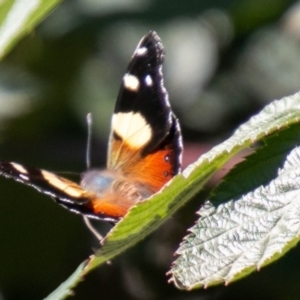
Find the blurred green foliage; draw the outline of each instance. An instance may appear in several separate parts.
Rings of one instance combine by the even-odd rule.
[[[78,174],[85,170],[86,130],[85,114],[92,112],[94,120],[93,131],[92,163],[97,168],[105,165],[110,118],[124,70],[140,38],[150,30],[158,31],[166,49],[165,80],[172,105],[181,122],[185,144],[184,165],[196,159],[204,149],[223,139],[239,124],[270,101],[298,91],[300,86],[300,3],[293,1],[274,0],[214,1],[147,0],[139,1],[70,0],[64,2],[32,32],[19,43],[0,64],[0,159],[20,162],[54,171],[69,171]],[[0,300],[41,299],[47,295],[71,274],[82,260],[92,253],[97,243],[83,224],[81,218],[61,208],[46,197],[14,182],[0,178]],[[199,194],[192,202],[149,238],[114,261],[91,274],[76,290],[74,299],[209,299],[298,299],[299,267],[294,262],[299,254],[297,249],[275,264],[228,287],[221,287],[183,293],[167,283],[166,273],[172,260],[172,255],[187,227],[192,225],[195,218],[194,214],[205,198]],[[107,230],[110,225],[100,223],[101,230]]]

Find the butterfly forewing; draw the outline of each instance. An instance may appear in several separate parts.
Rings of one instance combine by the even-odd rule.
[[[178,173],[180,166],[180,160],[182,147],[181,142],[180,126],[176,118],[172,113],[167,92],[164,86],[162,68],[164,56],[164,50],[160,39],[155,32],[149,32],[141,41],[137,47],[133,55],[122,81],[113,116],[110,140],[110,145],[108,153],[108,169],[121,170],[122,173],[134,178],[138,178],[140,182],[151,183],[155,192],[159,189],[173,176]]]
[[[74,182],[50,172],[40,169],[29,167],[15,163],[9,162],[0,162],[0,174],[8,178],[11,178],[24,184],[31,186],[41,192],[49,195],[53,197],[58,198],[63,202],[70,202],[75,203],[81,205],[89,202],[91,197],[90,193],[82,189],[82,187]]]

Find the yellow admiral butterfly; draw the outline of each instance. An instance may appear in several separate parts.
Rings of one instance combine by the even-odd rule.
[[[180,171],[182,146],[180,126],[178,121],[171,109],[167,92],[163,83],[162,67],[164,56],[164,49],[159,36],[152,31],[142,38],[135,51],[123,78],[112,119],[108,153],[107,166],[106,170],[90,169],[83,173],[80,185],[76,183],[47,171],[10,162],[0,162],[0,175],[11,178],[24,184],[31,186],[41,192],[50,195],[58,203],[72,211],[91,218],[115,222],[124,216],[130,207],[160,190],[170,179]]]

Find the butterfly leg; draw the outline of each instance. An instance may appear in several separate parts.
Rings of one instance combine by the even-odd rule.
[[[99,241],[101,243],[103,239],[103,237],[93,226],[90,221],[88,217],[84,216],[83,215],[83,219],[85,223],[88,228],[96,237]]]

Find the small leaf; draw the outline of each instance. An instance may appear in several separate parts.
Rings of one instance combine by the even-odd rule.
[[[179,288],[192,289],[197,287],[213,285],[222,282],[228,283],[238,279],[252,271],[260,268],[281,256],[298,242],[300,237],[300,224],[299,220],[300,212],[300,146],[290,152],[285,161],[283,168],[278,171],[277,177],[265,186],[261,186],[237,200],[232,200],[215,208],[209,201],[199,211],[201,217],[195,226],[190,230],[191,234],[184,241],[177,252],[180,256],[175,262],[171,271],[172,279]]]

